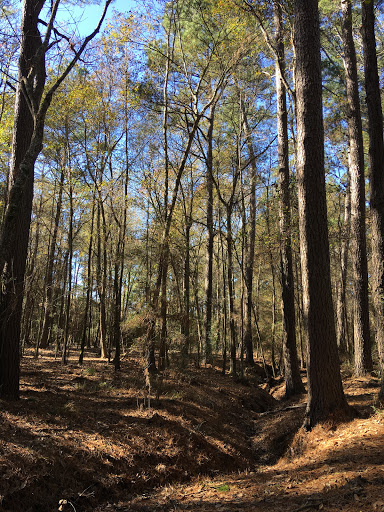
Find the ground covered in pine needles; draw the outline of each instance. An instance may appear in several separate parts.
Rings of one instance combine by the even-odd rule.
[[[65,367],[48,352],[43,352],[37,361],[28,351],[22,362],[22,399],[15,403],[0,402],[0,511],[19,512],[190,511],[271,511],[298,512],[304,510],[384,512],[384,411],[375,409],[374,405],[378,390],[378,380],[374,377],[359,379],[346,378],[344,383],[349,402],[359,411],[359,417],[348,424],[320,426],[308,434],[301,430],[305,396],[298,401],[281,401],[282,385],[276,381],[268,393],[259,372],[252,372],[239,382],[222,375],[218,367],[166,371],[156,384],[159,399],[153,396],[149,405],[143,377],[143,361],[134,356],[123,359],[121,372],[115,374],[113,367],[89,354],[82,368],[78,366],[76,354]]]

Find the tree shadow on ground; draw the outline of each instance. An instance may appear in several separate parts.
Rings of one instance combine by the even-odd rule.
[[[201,481],[192,486],[181,486],[167,492],[161,491],[150,496],[138,496],[129,502],[123,503],[121,508],[109,508],[113,512],[118,510],[142,512],[154,510],[158,511],[183,510],[211,512],[215,511],[238,512],[244,510],[252,511],[297,512],[304,510],[323,510],[327,512],[343,511],[348,512],[364,510],[382,512],[384,508],[383,492],[384,478],[384,460],[381,449],[384,441],[384,425],[382,424],[371,432],[367,443],[358,445],[360,437],[356,434],[348,447],[339,446],[334,449],[328,448],[329,456],[306,463],[303,457],[296,463],[288,462],[271,467],[261,468],[257,471],[241,475],[222,475],[219,480]],[[311,453],[307,453],[307,458],[311,457]],[[347,426],[345,433],[350,432]]]
[[[105,362],[93,360],[82,368],[75,364],[63,366],[52,360],[27,358],[24,362],[22,400],[17,403],[2,403],[0,419],[0,493],[3,497],[0,511],[19,512],[50,512],[57,509],[59,500],[65,499],[79,512],[138,510],[185,510],[220,510],[221,502],[227,507],[221,510],[267,510],[275,500],[289,499],[293,504],[309,498],[314,493],[323,492],[322,488],[315,491],[292,482],[290,488],[282,486],[281,469],[264,466],[275,462],[286,453],[302,424],[303,408],[284,410],[287,403],[278,403],[260,388],[236,382],[213,368],[165,372],[159,400],[150,402],[156,407],[149,410],[143,385],[142,365],[135,360],[130,361],[117,376]],[[256,467],[260,468],[253,476],[244,476],[247,487],[257,486],[250,497],[243,489],[235,495],[214,488],[209,496],[205,491],[198,497],[171,497],[181,504],[174,507],[169,498],[147,494],[158,487],[163,490],[200,477],[214,482],[217,475],[225,476],[230,488],[243,485],[235,473]],[[321,462],[311,462],[311,455],[297,463],[294,470],[303,475],[317,474],[324,465],[337,465],[341,455],[350,465],[355,457],[371,463],[344,441],[325,454]],[[368,396],[353,395],[352,399],[362,408],[369,406]],[[294,442],[291,458],[303,457],[298,451],[300,442]],[[265,416],[259,413],[277,405],[283,408]]]

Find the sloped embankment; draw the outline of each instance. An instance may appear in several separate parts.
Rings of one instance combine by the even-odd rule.
[[[77,355],[65,366],[54,360],[51,353],[45,352],[36,362],[29,354],[23,359],[22,400],[17,403],[1,403],[0,442],[0,480],[1,510],[16,512],[50,512],[57,509],[60,500],[67,500],[78,511],[94,511],[97,505],[112,503],[165,484],[186,481],[197,475],[215,475],[252,468],[261,457],[255,445],[255,419],[259,413],[274,407],[277,402],[268,393],[252,383],[236,383],[228,376],[223,376],[218,368],[188,369],[184,372],[169,370],[159,380],[159,400],[152,399],[150,410],[146,397],[142,373],[143,362],[136,358],[125,360],[122,372],[116,375],[111,367],[96,358],[88,357],[82,369],[76,363]],[[265,426],[271,420],[265,418]]]

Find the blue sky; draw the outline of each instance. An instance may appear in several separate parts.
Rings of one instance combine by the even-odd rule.
[[[90,5],[83,7],[74,6],[62,3],[57,18],[59,22],[64,23],[67,33],[73,32],[76,26],[81,36],[85,36],[92,32],[96,26],[100,18],[104,5],[104,1],[99,1],[100,5]],[[114,0],[108,10],[107,19],[111,18],[113,15],[113,9],[114,9],[120,12],[127,12],[137,6],[137,0]]]

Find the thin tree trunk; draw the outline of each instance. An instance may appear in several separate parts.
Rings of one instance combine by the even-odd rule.
[[[42,331],[39,344],[40,348],[46,348],[48,345],[48,335],[49,329],[52,323],[51,313],[52,309],[52,300],[53,272],[54,266],[57,236],[61,213],[63,189],[64,188],[65,166],[65,157],[61,167],[58,195],[52,235],[49,248],[46,274],[45,289],[44,312]]]
[[[185,256],[183,274],[183,304],[182,327],[181,332],[183,336],[181,351],[181,361],[182,367],[186,366],[188,357],[190,341],[190,233],[192,225],[190,217],[186,218],[185,235]]]
[[[227,337],[228,315],[227,296],[226,259],[225,255],[224,246],[223,236],[221,228],[221,216],[219,211],[219,231],[221,252],[222,270],[222,281],[223,285],[222,289],[223,311],[223,332],[222,336],[223,340],[223,364],[222,371],[223,375],[225,375],[227,363]]]
[[[173,15],[174,11],[173,0],[169,9],[172,14],[167,35],[167,55],[163,93],[164,108],[163,109],[163,138],[164,160],[164,172],[165,176],[164,183],[164,195],[163,210],[164,224],[167,224],[168,212],[169,184],[169,164],[168,131],[168,89],[170,68],[170,64],[173,53],[173,41],[171,45],[171,31],[174,20]],[[166,366],[167,338],[167,288],[169,257],[169,242],[168,237],[164,241],[162,251],[161,286],[160,315],[161,321],[159,356],[159,369],[164,370]]]
[[[95,205],[95,198],[96,190],[93,196],[92,208],[91,221],[91,227],[89,243],[88,249],[87,272],[87,278],[86,301],[84,310],[83,321],[83,325],[81,341],[81,346],[79,358],[79,364],[83,365],[84,355],[87,339],[88,322],[90,322],[89,314],[90,306],[91,285],[92,277],[92,262],[93,240],[94,223]],[[89,341],[88,344],[89,347]]]
[[[31,250],[29,251],[30,257],[28,262],[27,260],[27,268],[25,276],[25,298],[22,319],[26,314],[29,309],[33,309],[34,299],[35,294],[30,292],[33,288],[34,274],[34,270],[36,267],[36,262],[37,254],[39,249],[40,229],[40,225],[42,214],[42,193],[40,197],[38,210],[36,214],[36,220],[35,235]],[[38,357],[38,348],[39,332],[36,337],[35,344],[35,357]],[[31,304],[30,305],[31,294],[32,296]],[[23,329],[23,320],[21,324]],[[39,326],[41,326],[41,322],[39,322]],[[44,174],[42,178],[44,180]]]
[[[121,337],[120,323],[121,319],[121,277],[120,273],[121,269],[119,258],[117,257],[115,262],[114,269],[113,294],[114,301],[113,316],[113,334],[112,332],[113,340],[113,344],[115,351],[113,362],[115,371],[119,371],[121,368],[121,359],[120,355],[121,349],[121,345],[120,341]]]
[[[206,263],[205,286],[205,298],[204,302],[205,306],[204,329],[204,343],[203,364],[208,364],[212,363],[212,310],[213,286],[213,247],[214,243],[213,222],[213,138],[214,116],[214,107],[212,107],[209,117],[209,125],[207,135],[206,179],[206,187],[207,191],[206,206],[207,237],[206,242]]]
[[[230,201],[226,208],[226,226],[227,232],[226,236],[227,246],[227,270],[228,292],[229,316],[230,342],[230,373],[233,377],[237,375],[237,345],[235,319],[235,294],[233,278],[233,249],[232,226],[232,205]]]
[[[272,235],[270,225],[270,209],[269,190],[270,186],[268,182],[266,189],[266,215],[265,217],[267,230],[268,244],[268,255],[272,281],[272,311],[271,334],[271,358],[273,373],[274,378],[275,376],[276,369],[275,352],[275,346],[276,316],[276,275],[275,266],[273,258],[272,245]]]
[[[346,289],[347,281],[348,259],[350,235],[350,214],[351,210],[350,193],[350,189],[349,170],[348,172],[347,185],[345,193],[344,215],[343,224],[341,228],[340,253],[340,273],[337,292],[337,306],[336,310],[337,316],[337,342],[340,353],[346,352],[348,343],[347,318]]]
[[[71,171],[71,167],[68,160],[69,188],[69,203],[70,207],[69,220],[68,245],[68,268],[67,272],[68,278],[68,291],[66,309],[65,327],[63,347],[62,350],[62,363],[65,364],[67,363],[67,354],[69,338],[69,332],[71,320],[71,307],[72,285],[72,270],[73,248],[73,217],[74,213],[73,202],[73,191],[72,178],[70,175]]]
[[[159,369],[163,371],[166,367],[167,337],[167,309],[168,305],[167,298],[167,283],[169,260],[169,245],[167,244],[164,248],[164,256],[162,262],[161,290],[160,314],[161,320],[160,342],[159,357]]]
[[[303,319],[303,310],[304,312],[303,297],[301,283],[301,277],[299,271],[299,260],[298,262],[299,255],[295,259],[294,263],[295,273],[295,277],[294,281],[296,284],[296,308],[298,312],[296,325],[299,339],[300,353],[300,360],[302,368],[306,368],[306,359],[305,355],[306,351],[304,336]]]
[[[107,358],[107,341],[106,337],[107,333],[106,320],[106,276],[107,270],[106,243],[107,245],[106,236],[105,218],[103,214],[103,220],[101,219],[103,211],[103,206],[101,203],[101,197],[98,198],[97,219],[97,231],[98,235],[97,244],[97,269],[96,273],[97,281],[97,285],[100,303],[99,305],[100,341],[101,358]],[[101,230],[101,223],[103,227]]]
[[[46,78],[45,57],[49,47],[53,26],[60,0],[51,3],[50,16],[43,42],[38,29],[39,16],[45,2],[41,0],[24,0],[22,21],[18,84],[15,106],[15,115],[11,170],[10,189],[0,242],[0,271],[2,275],[2,282],[0,298],[0,398],[17,399],[19,395],[20,358],[19,353],[21,314],[24,286],[24,279],[33,194],[34,166],[43,145],[45,119],[54,94],[76,64],[88,43],[99,31],[106,14],[108,6],[112,0],[107,0],[100,20],[95,30],[83,42],[73,58],[43,96]]]
[[[246,293],[245,326],[244,344],[245,352],[245,362],[247,365],[254,366],[254,356],[252,330],[253,286],[254,259],[256,232],[256,180],[257,174],[255,154],[247,117],[243,102],[241,102],[243,121],[243,126],[250,162],[250,177],[249,220],[248,247],[246,259],[246,269],[245,273]]]
[[[203,328],[202,326],[201,311],[199,298],[198,293],[198,271],[196,271],[194,275],[193,282],[194,300],[196,313],[197,329],[197,355],[196,366],[199,367],[200,365],[201,352],[202,338],[203,334],[202,333]]]

